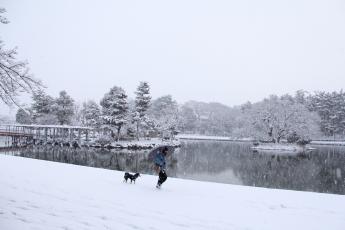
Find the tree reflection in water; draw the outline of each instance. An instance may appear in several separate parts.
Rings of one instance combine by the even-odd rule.
[[[217,182],[233,184],[238,184],[271,188],[276,188],[330,193],[345,194],[345,147],[313,146],[318,149],[305,155],[285,155],[277,153],[254,153],[250,148],[252,143],[209,141],[184,141],[181,148],[176,150],[174,154],[167,159],[169,176],[183,178]],[[39,146],[32,146],[12,153],[12,154],[32,158],[108,169],[153,174],[152,162],[148,157],[149,150],[141,151],[119,150],[121,151],[90,148],[75,149],[67,147]]]
[[[178,164],[177,176],[182,177],[196,179],[203,179],[211,181],[226,183],[273,188],[320,192],[341,194],[345,194],[345,147],[312,146],[317,149],[309,153],[295,155],[287,154],[282,154],[278,152],[264,153],[253,152],[251,149],[252,143],[230,142],[202,141],[185,141],[177,154]]]
[[[119,151],[93,148],[76,148],[53,146],[32,146],[22,149],[14,155],[31,158],[66,163],[101,168],[123,171],[136,172],[151,174],[154,172],[152,168],[153,165],[152,160],[148,159],[149,150],[141,151],[137,151],[123,150]],[[176,176],[176,159],[172,156],[168,156],[167,164],[170,176]]]

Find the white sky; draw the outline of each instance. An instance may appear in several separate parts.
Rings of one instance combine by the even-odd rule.
[[[215,101],[230,105],[236,105],[249,101],[257,101],[271,94],[292,93],[301,88],[309,91],[322,90],[338,90],[345,87],[345,0],[289,0],[285,1],[269,0],[258,1],[254,0],[228,1],[212,0],[207,1],[197,0],[150,1],[136,0],[127,1],[105,0],[61,0],[57,1],[37,0],[1,0],[0,6],[7,9],[6,17],[12,22],[7,25],[0,25],[0,35],[7,47],[18,46],[20,57],[28,60],[32,73],[48,87],[47,92],[55,97],[63,88],[78,101],[94,98],[97,102],[114,84],[123,87],[131,97],[139,82],[143,80],[150,82],[153,97],[171,94],[180,103],[190,100]]]

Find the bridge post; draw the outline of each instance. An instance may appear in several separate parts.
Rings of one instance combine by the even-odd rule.
[[[80,146],[81,143],[81,130],[79,127],[78,132],[78,142]]]
[[[86,130],[86,141],[89,141],[88,134],[89,136],[89,130]]]
[[[44,129],[44,133],[45,137],[43,138],[45,138],[45,142],[47,142],[48,138],[48,129],[46,126]]]

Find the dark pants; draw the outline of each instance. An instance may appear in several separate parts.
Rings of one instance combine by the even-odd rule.
[[[159,177],[158,184],[161,185],[167,180],[167,175],[165,171],[166,170],[160,170],[159,175]]]

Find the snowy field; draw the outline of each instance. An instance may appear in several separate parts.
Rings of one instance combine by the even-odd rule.
[[[189,229],[249,229],[273,230],[320,229],[345,230],[345,196],[269,189],[211,183],[169,178],[161,190],[155,189],[156,177],[147,175],[140,177],[135,185],[123,183],[123,172],[92,168],[4,155],[0,155],[0,230],[51,229],[117,229],[121,230],[130,229],[153,229],[166,230]]]

